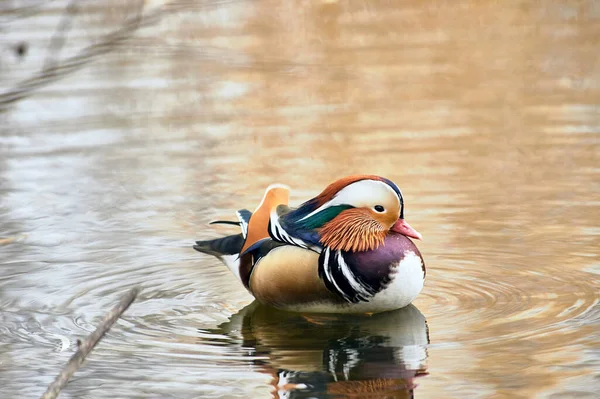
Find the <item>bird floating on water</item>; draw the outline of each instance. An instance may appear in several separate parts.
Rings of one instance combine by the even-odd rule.
[[[259,302],[289,311],[328,313],[376,313],[405,307],[413,301],[423,288],[426,270],[421,254],[410,238],[421,239],[421,235],[404,220],[404,201],[400,189],[390,180],[375,175],[357,175],[339,179],[328,186],[318,195],[295,208],[288,207],[290,188],[277,183],[268,187],[260,204],[253,213],[245,209],[237,211],[238,222],[218,221],[210,223],[235,224],[241,228],[241,233],[211,240],[197,241],[193,248],[200,252],[216,256],[237,276],[247,289]]]

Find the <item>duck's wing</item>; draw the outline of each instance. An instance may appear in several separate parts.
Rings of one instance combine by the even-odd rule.
[[[301,225],[290,221],[285,217],[296,210],[286,205],[280,205],[271,210],[268,231],[270,237],[274,240],[317,252],[321,252],[320,238],[319,234],[316,230],[307,229]]]
[[[238,216],[240,225],[245,241],[241,251],[242,256],[258,249],[265,239],[271,239],[277,242],[295,246],[305,249],[310,249],[320,253],[319,239],[320,238],[317,232],[313,230],[308,230],[303,226],[292,223],[281,223],[284,217],[295,210],[288,206],[290,188],[280,184],[273,184],[267,188],[261,202],[253,214],[248,211],[246,215],[239,211]]]
[[[240,227],[241,227],[243,237],[246,241],[248,234],[248,230],[249,222],[252,216],[252,212],[246,209],[241,209],[236,212],[236,216],[238,217]]]
[[[271,210],[282,204],[288,205],[289,197],[289,187],[279,184],[273,184],[267,188],[261,202],[254,212],[249,215],[247,219],[245,217],[246,215],[238,213],[243,231],[245,230],[245,241],[240,253],[243,255],[249,252],[249,249],[262,240],[269,237],[268,228]]]

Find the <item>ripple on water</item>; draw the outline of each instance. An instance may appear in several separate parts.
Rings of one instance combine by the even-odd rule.
[[[512,265],[506,266],[502,271],[502,279],[495,278],[477,262],[451,261],[453,266],[437,266],[430,272],[427,287],[417,301],[428,311],[428,316],[433,319],[444,313],[451,312],[456,320],[456,325],[444,331],[445,335],[454,329],[458,331],[463,330],[465,324],[471,324],[471,334],[462,338],[460,334],[457,335],[459,341],[465,340],[473,344],[486,344],[509,340],[532,338],[565,330],[578,319],[583,319],[592,324],[594,318],[592,314],[598,306],[599,298],[597,289],[586,279],[590,276],[583,272],[571,271],[567,273],[559,267],[545,266],[544,273]]]
[[[415,379],[426,372],[428,333],[425,317],[413,306],[397,311],[369,317],[325,316],[309,316],[279,311],[253,303],[234,315],[210,322],[194,319],[197,313],[209,314],[205,309],[191,308],[186,312],[163,315],[158,323],[156,316],[143,307],[145,301],[142,297],[103,339],[84,368],[78,372],[78,378],[70,382],[68,393],[79,396],[97,381],[110,380],[111,384],[102,387],[102,394],[107,397],[150,394],[188,395],[192,392],[203,397],[248,397],[250,391],[262,398],[274,389],[282,394],[320,395],[326,393],[333,395],[349,392],[409,392],[416,387]],[[28,343],[39,352],[58,345],[54,340],[58,325],[66,323],[63,328],[82,336],[94,327],[83,315],[72,319],[63,315],[52,319],[51,328],[44,328],[40,322],[14,319],[1,327],[0,334],[13,337],[11,344]],[[56,353],[45,362],[37,379],[41,386],[46,380],[45,375],[53,376],[52,367],[61,367],[75,347],[71,342],[70,351]],[[215,384],[207,382],[217,373],[223,383]],[[14,371],[15,380],[26,382],[23,375]],[[16,365],[26,364],[28,357],[15,360]],[[20,353],[17,345],[12,348],[14,356]]]
[[[144,292],[100,344],[64,392],[65,397],[204,397],[342,396],[362,388],[395,388],[403,398],[418,383],[427,397],[549,396],[562,389],[564,398],[598,390],[600,309],[598,287],[598,125],[597,1],[533,2],[525,7],[510,7],[501,2],[366,2],[184,1],[169,2],[163,14],[149,10],[145,26],[126,42],[111,42],[136,28],[127,21],[137,5],[118,6],[115,1],[82,3],[66,25],[63,12],[69,1],[39,2],[39,6],[6,11],[0,55],[0,84],[6,112],[0,112],[0,236],[25,237],[0,248],[0,382],[3,397],[38,397],[71,355],[77,338],[85,336],[131,285],[141,285]],[[415,303],[424,312],[394,313],[356,320],[307,317],[242,307],[251,299],[223,266],[190,250],[191,240],[212,234],[204,224],[211,219],[232,216],[235,209],[258,203],[262,189],[277,180],[292,185],[295,204],[307,199],[338,176],[364,172],[384,175],[401,184],[411,224],[426,234],[421,249],[428,265],[427,284]],[[45,61],[54,62],[46,48],[64,29],[64,40],[56,60],[60,81],[37,76]],[[427,346],[424,315],[428,318],[433,345]],[[15,85],[36,91],[13,93]],[[75,55],[92,41],[90,51]],[[23,101],[6,103],[23,94]],[[429,370],[430,378],[416,378]]]

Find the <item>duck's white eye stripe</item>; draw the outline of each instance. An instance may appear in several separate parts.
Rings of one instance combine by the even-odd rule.
[[[388,198],[391,193],[393,198],[396,198],[398,206],[400,206],[400,199],[395,191],[385,182],[373,180],[361,180],[348,185],[342,189],[329,201],[299,220],[300,221],[307,219],[324,209],[334,206],[346,204],[356,207],[371,207],[373,203],[377,203],[382,198]]]

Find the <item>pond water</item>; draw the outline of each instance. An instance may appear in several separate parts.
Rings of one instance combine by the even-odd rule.
[[[62,393],[63,398],[166,397],[237,398],[599,398],[600,375],[600,3],[595,1],[533,2],[423,1],[240,1],[114,2],[3,2],[0,9],[0,383],[3,398],[39,397],[76,349],[76,340],[86,336],[130,287],[142,286],[141,295],[93,352]],[[191,249],[192,241],[230,233],[231,229],[207,225],[213,219],[233,218],[235,209],[256,206],[266,186],[276,181],[291,185],[294,205],[311,197],[336,178],[357,173],[375,173],[390,178],[404,190],[407,220],[425,236],[418,244],[428,267],[425,289],[410,308],[373,316],[312,316],[281,312],[257,305],[222,264]]]

